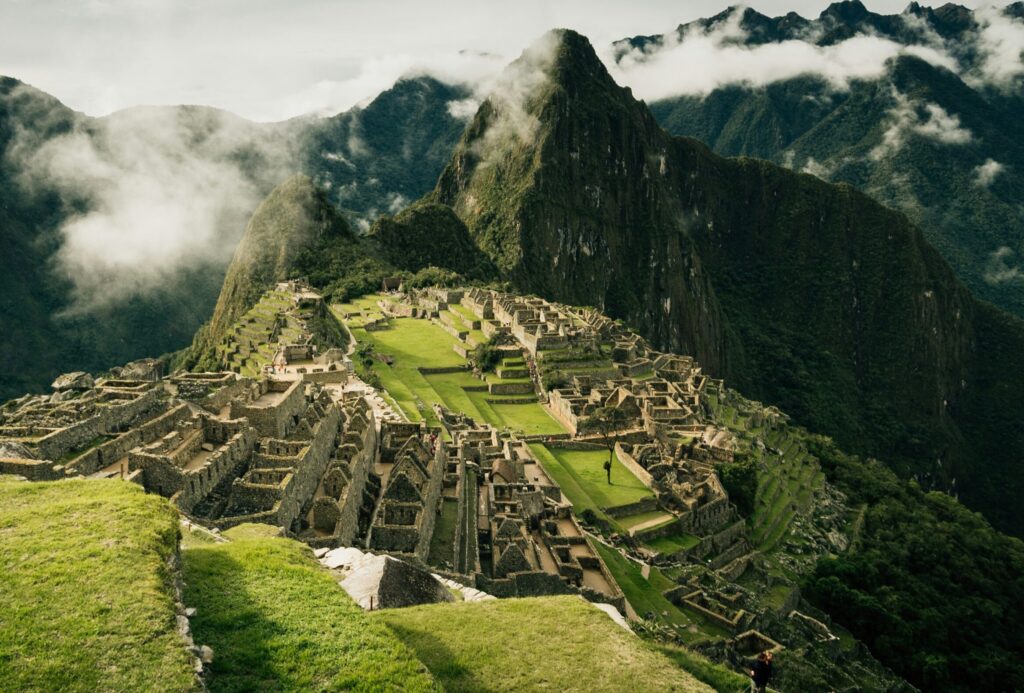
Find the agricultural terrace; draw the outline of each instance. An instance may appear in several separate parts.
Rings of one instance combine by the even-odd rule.
[[[676,586],[675,581],[656,567],[650,567],[646,578],[638,564],[615,549],[600,542],[595,542],[596,548],[621,589],[630,605],[637,614],[663,624],[677,626],[676,631],[685,642],[728,638],[730,633],[695,612],[681,609],[666,598],[662,592]]]
[[[369,366],[364,361],[357,364],[362,375],[377,379],[403,413],[412,421],[426,420],[430,425],[439,425],[432,406],[438,404],[499,428],[508,428],[526,435],[552,435],[565,433],[563,427],[536,401],[522,402],[523,395],[500,395],[487,392],[488,383],[522,382],[522,379],[502,379],[498,374],[489,374],[487,382],[474,378],[468,369],[468,361],[453,350],[457,340],[437,324],[425,319],[393,318],[371,330],[365,328],[366,323],[383,319],[375,300],[365,297],[356,302],[334,306],[335,314],[345,322],[357,343],[354,358],[358,361],[364,345],[370,347]],[[445,373],[424,373],[420,369],[449,369],[467,369]]]

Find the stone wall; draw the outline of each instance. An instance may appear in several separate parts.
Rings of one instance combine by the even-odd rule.
[[[51,461],[20,458],[0,458],[0,475],[14,475],[23,477],[31,481],[46,481],[59,479],[64,473],[63,467],[56,465]]]
[[[326,383],[345,383],[348,378],[348,373],[343,367],[333,370],[315,371],[303,373],[302,378],[303,382],[311,382],[323,384]]]
[[[734,519],[735,512],[727,497],[721,497],[700,506],[683,516],[683,527],[684,531],[695,534],[705,534],[709,532],[714,532]]]
[[[343,437],[346,442],[338,448],[336,460],[329,466],[328,474],[336,465],[344,466],[347,483],[336,499],[326,496],[318,499],[314,512],[319,514],[321,523],[329,517],[331,535],[325,542],[323,537],[317,538],[316,543],[321,546],[352,546],[359,535],[359,516],[369,475],[375,460],[377,445],[377,437],[372,408],[364,402],[364,406],[345,406],[348,417],[345,422]]]
[[[617,506],[606,508],[604,512],[613,517],[621,517],[651,512],[657,510],[658,506],[657,499],[652,496],[634,502]]]
[[[310,503],[326,471],[334,451],[341,430],[342,414],[337,404],[330,404],[314,428],[312,439],[303,447],[293,466],[283,469],[278,467],[279,481],[275,484],[259,484],[262,478],[251,476],[272,469],[261,467],[250,471],[248,478],[237,480],[232,488],[232,505],[238,507],[264,508],[253,514],[220,517],[214,524],[222,529],[251,521],[258,516],[260,522],[265,522],[294,531],[294,526],[304,510]],[[261,447],[272,447],[275,440],[263,440]],[[294,441],[280,441],[286,445]]]
[[[276,438],[283,438],[287,436],[296,417],[302,414],[306,406],[304,387],[302,381],[282,381],[269,380],[261,382],[261,392],[283,392],[284,396],[279,402],[268,406],[259,406],[252,403],[235,400],[231,402],[231,419],[247,418],[252,426],[259,432],[260,436]]]
[[[118,430],[158,407],[163,391],[159,385],[134,398],[118,400],[116,404],[98,407],[94,416],[44,436],[31,444],[41,459],[58,460],[69,452],[105,434]]]
[[[213,451],[200,467],[188,471],[171,463],[167,456],[137,450],[130,452],[129,465],[132,470],[141,470],[141,483],[147,490],[170,498],[183,512],[188,513],[217,486],[226,479],[236,476],[244,467],[251,454],[256,442],[256,432],[242,421],[229,422],[214,422],[224,430],[230,423],[234,432]],[[204,423],[210,419],[204,416]]]
[[[646,486],[652,489],[653,479],[649,472],[645,469],[633,458],[631,454],[624,449],[620,443],[615,442],[615,454],[618,460]]]
[[[177,386],[177,397],[194,402],[209,411],[216,413],[229,404],[232,400],[241,396],[252,386],[253,382],[250,378],[242,378],[231,372],[214,372],[210,373],[188,373],[170,378],[172,383]]]
[[[504,383],[489,383],[488,388],[489,394],[502,395],[534,394],[532,382],[506,382]]]
[[[444,473],[447,462],[447,449],[445,443],[439,439],[435,449],[434,458],[428,470],[430,477],[424,499],[419,541],[415,553],[421,560],[426,561],[428,554],[435,524],[443,487]]]
[[[166,435],[175,429],[178,424],[192,415],[187,404],[179,404],[166,412],[85,453],[72,461],[67,465],[65,473],[69,475],[90,475],[115,463],[119,460],[128,457],[131,450],[150,443]],[[125,471],[132,471],[131,466]]]

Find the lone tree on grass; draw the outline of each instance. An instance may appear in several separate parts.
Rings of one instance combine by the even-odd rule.
[[[628,414],[617,407],[605,405],[599,408],[592,414],[591,419],[594,426],[602,436],[609,451],[609,455],[605,467],[608,477],[608,481],[610,484],[610,472],[614,454],[614,449],[617,442],[619,433],[629,421]]]

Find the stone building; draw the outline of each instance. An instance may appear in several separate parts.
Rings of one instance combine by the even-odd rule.
[[[423,426],[383,421],[381,433],[381,462],[386,466],[380,501],[374,513],[367,542],[369,548],[390,553],[411,554],[422,560],[427,557],[436,519],[447,460],[445,445],[437,431],[428,432]]]

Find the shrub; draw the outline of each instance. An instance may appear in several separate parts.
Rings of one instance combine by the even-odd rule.
[[[481,371],[488,372],[493,371],[501,359],[501,353],[496,347],[492,340],[490,340],[477,346],[474,352],[474,361]]]
[[[757,487],[757,464],[752,458],[737,455],[733,462],[721,465],[718,469],[720,479],[731,500],[736,506],[741,515],[748,517],[753,513]]]

